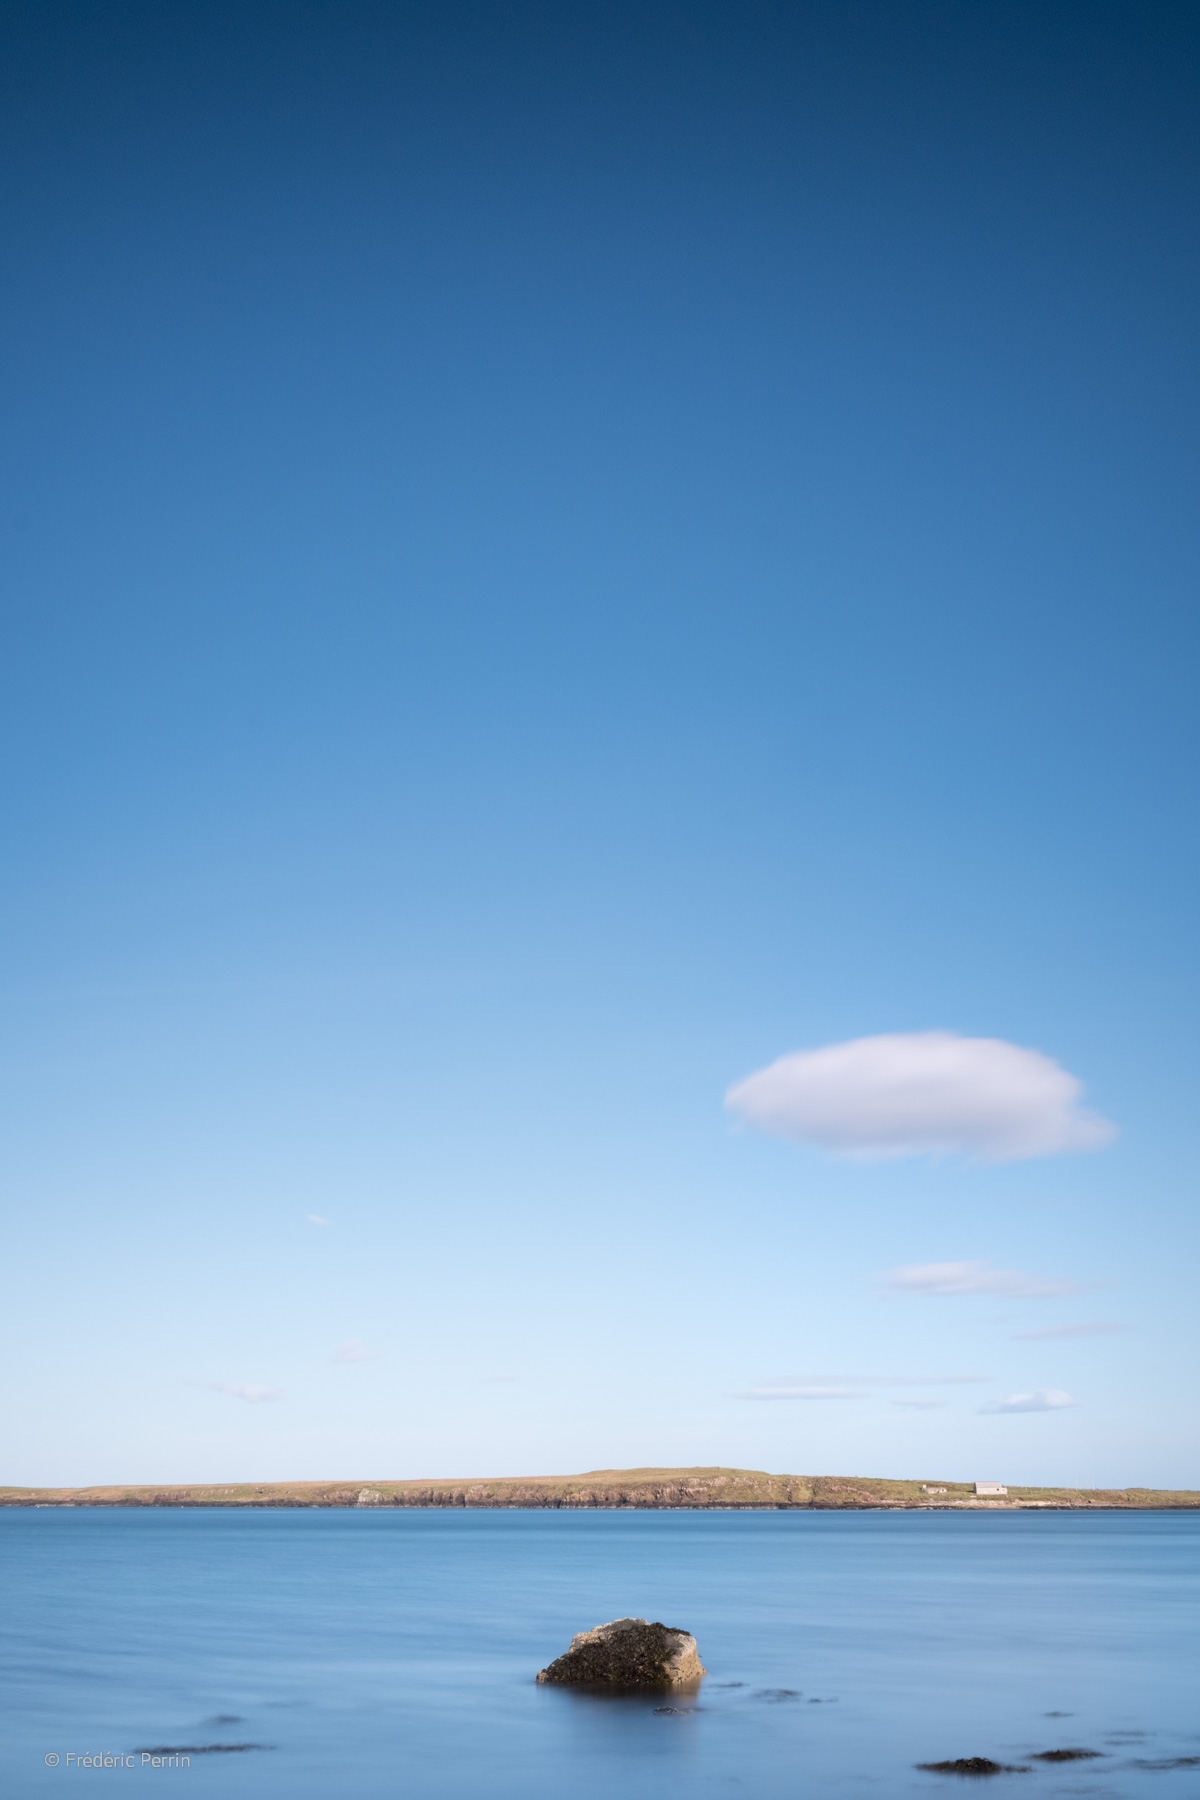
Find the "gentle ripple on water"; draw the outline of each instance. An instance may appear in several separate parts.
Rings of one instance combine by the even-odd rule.
[[[962,1795],[963,1779],[918,1771],[917,1763],[979,1755],[1008,1765],[1065,1745],[1099,1749],[1103,1756],[983,1779],[989,1797],[1200,1800],[1200,1719],[1196,1675],[1200,1516],[1189,1514],[734,1513],[60,1510],[0,1509],[4,1596],[0,1665],[8,1717],[0,1761],[9,1800],[38,1795],[157,1782],[264,1800],[464,1800],[659,1799],[664,1792],[761,1800],[791,1797]],[[578,1629],[633,1612],[694,1630],[710,1674],[697,1698],[609,1699],[534,1685],[533,1676]],[[194,1756],[188,1769],[69,1768],[66,1755],[207,1744],[271,1746]]]

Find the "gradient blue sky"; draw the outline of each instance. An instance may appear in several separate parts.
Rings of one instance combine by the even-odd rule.
[[[1200,1485],[1195,1429],[1197,83],[1200,19],[1191,5],[1029,4],[92,4],[0,6],[3,193],[3,893],[6,1482],[537,1473],[653,1463],[1049,1482]],[[1038,1048],[1070,1069],[1121,1134],[1108,1149],[991,1165],[960,1156],[859,1163],[738,1127],[721,1105],[727,1086],[784,1053],[866,1035],[940,1028]],[[1060,1296],[887,1294],[886,1270],[964,1260],[1079,1287]],[[1079,1403],[1033,1414],[982,1409],[1045,1388]],[[756,1388],[846,1387],[848,1398],[744,1398]],[[1017,1336],[1092,1321],[1129,1328],[1090,1336]]]

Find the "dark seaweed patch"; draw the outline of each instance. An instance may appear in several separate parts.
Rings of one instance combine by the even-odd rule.
[[[1056,1763],[1076,1761],[1100,1757],[1105,1753],[1087,1748],[1077,1747],[1067,1747],[1034,1754],[1034,1760]]]

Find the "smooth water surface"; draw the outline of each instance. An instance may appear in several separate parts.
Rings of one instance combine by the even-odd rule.
[[[687,1796],[963,1796],[963,1779],[918,1772],[916,1763],[974,1754],[1013,1764],[1038,1751],[1085,1745],[1103,1757],[965,1783],[992,1796],[1143,1796],[1200,1800],[1198,1624],[1200,1516],[1183,1514],[472,1512],[9,1509],[0,1511],[0,1663],[7,1716],[0,1762],[6,1796],[115,1791],[257,1795],[269,1800],[498,1797]],[[694,1630],[710,1675],[694,1699],[606,1699],[535,1685],[533,1677],[579,1629],[632,1613]],[[189,1768],[77,1768],[66,1756],[249,1741],[264,1749],[192,1756]]]

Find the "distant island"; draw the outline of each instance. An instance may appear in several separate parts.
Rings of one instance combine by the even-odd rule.
[[[381,1507],[467,1509],[767,1510],[1128,1509],[1183,1509],[1200,1507],[1200,1492],[1187,1490],[1035,1488],[1009,1485],[1001,1494],[977,1495],[974,1484],[934,1478],[905,1481],[872,1478],[795,1476],[719,1467],[679,1469],[600,1470],[578,1475],[458,1480],[303,1481],[175,1486],[102,1486],[72,1489],[0,1487],[0,1507],[175,1507],[326,1508]]]

